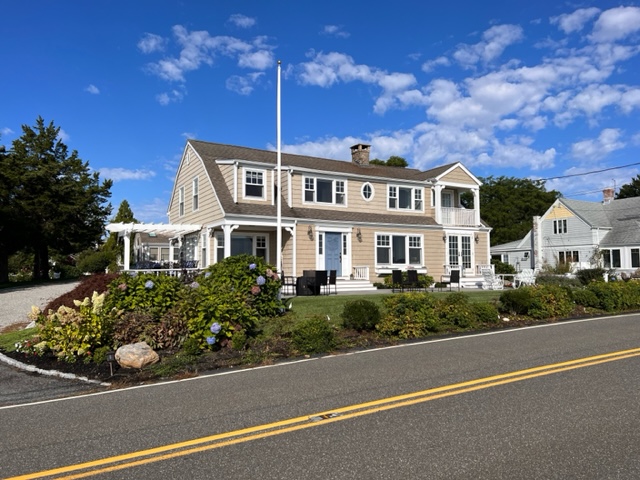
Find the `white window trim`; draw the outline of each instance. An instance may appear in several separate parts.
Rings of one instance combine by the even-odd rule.
[[[373,200],[375,196],[375,189],[373,185],[369,182],[365,182],[361,187],[361,195],[364,201],[369,202]],[[367,199],[364,193],[365,186],[369,186],[371,190],[371,196]]]
[[[192,211],[195,211],[194,212],[199,210],[200,201],[199,192],[199,177],[197,176],[193,178],[192,183]]]
[[[387,184],[386,193],[387,197],[386,206],[388,211],[399,212],[425,212],[425,196],[424,187],[420,186],[414,186],[399,184],[392,184]],[[410,196],[411,208],[399,208],[399,189],[410,189],[411,191]],[[390,188],[392,187],[396,188],[396,207],[390,207]],[[421,190],[421,198],[422,208],[418,209],[415,208],[415,194],[416,190]]]
[[[345,179],[322,176],[303,175],[301,180],[302,182],[302,203],[312,205],[331,205],[339,207],[347,207],[348,203],[348,181]],[[332,181],[332,202],[319,202],[316,200],[317,196],[317,180]],[[314,201],[310,201],[306,200],[306,182],[307,178],[313,180]],[[337,194],[336,189],[336,182],[342,182],[344,186],[344,203],[336,203],[336,198]]]
[[[266,183],[266,170],[256,168],[242,167],[242,189],[243,199],[252,200],[265,200],[267,187]],[[247,187],[246,178],[246,173],[258,173],[262,175],[262,196],[260,197],[246,194],[246,185]]]
[[[180,217],[184,216],[185,214],[185,190],[184,186],[180,186],[182,187],[179,187],[179,209],[178,207],[179,212],[178,212]]]
[[[389,232],[379,231],[374,233],[374,254],[376,271],[382,273],[390,273],[391,270],[396,269],[403,268],[410,266],[422,273],[426,273],[425,243],[424,234],[404,232]],[[390,241],[389,249],[393,248],[392,236],[405,237],[405,252],[407,263],[397,264],[392,263],[393,257],[392,259],[393,251],[390,252],[390,263],[378,263],[377,251],[378,247],[378,236],[388,236]],[[410,256],[409,253],[409,237],[413,237],[420,238],[421,261],[421,265],[414,265],[408,262]]]

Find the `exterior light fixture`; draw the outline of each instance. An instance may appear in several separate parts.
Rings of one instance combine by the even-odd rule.
[[[479,235],[477,234],[475,234],[474,239],[476,244],[480,243],[479,242]]]

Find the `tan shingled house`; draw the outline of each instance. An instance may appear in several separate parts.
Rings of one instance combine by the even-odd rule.
[[[287,275],[298,276],[305,270],[336,270],[341,281],[377,282],[393,270],[411,268],[430,275],[437,281],[446,279],[451,269],[461,269],[464,284],[471,286],[481,283],[480,267],[490,265],[489,244],[490,228],[481,222],[479,204],[480,181],[459,162],[424,171],[414,169],[373,165],[369,163],[370,145],[359,144],[351,147],[351,162],[281,153],[281,189],[282,263],[278,269]],[[203,225],[200,231],[180,237],[184,258],[197,260],[200,267],[205,267],[231,255],[247,253],[264,257],[269,263],[276,264],[277,188],[277,152],[194,140],[188,140],[177,173],[168,211],[170,224]],[[465,192],[473,193],[475,209],[461,208],[460,195]]]

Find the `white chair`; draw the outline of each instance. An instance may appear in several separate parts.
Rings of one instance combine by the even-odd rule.
[[[504,282],[502,278],[498,276],[490,269],[482,269],[483,280],[482,287],[483,289],[500,290],[504,290]]]
[[[532,269],[524,269],[515,276],[515,284],[516,288],[525,285],[529,286],[534,285],[536,280],[535,271]]]

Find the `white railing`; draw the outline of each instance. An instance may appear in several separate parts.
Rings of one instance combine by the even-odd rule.
[[[486,270],[487,269],[492,271],[493,273],[494,271],[494,265],[488,264],[482,264],[480,265],[476,265],[476,275],[481,276],[482,274],[482,270]]]
[[[441,207],[441,221],[442,225],[471,226],[476,225],[475,216],[475,210],[471,209],[445,207]]]
[[[356,280],[369,280],[369,267],[367,266],[355,266],[351,269],[353,269],[353,279]]]

